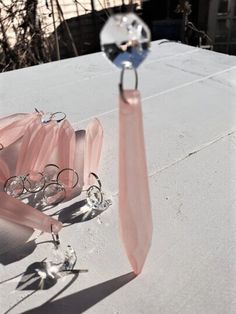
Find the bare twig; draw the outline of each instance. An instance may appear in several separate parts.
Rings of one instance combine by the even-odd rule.
[[[67,32],[72,45],[73,51],[75,56],[78,56],[78,52],[72,35],[70,29],[66,20],[65,21],[64,15],[58,0],[56,0],[56,4],[57,4],[58,11],[65,25],[66,29]]]
[[[60,53],[59,44],[57,30],[56,26],[55,19],[54,7],[53,0],[50,0],[51,6],[52,15],[53,23],[54,32],[55,40],[56,50],[57,60],[60,60]]]

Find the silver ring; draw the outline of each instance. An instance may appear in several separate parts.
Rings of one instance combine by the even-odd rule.
[[[52,113],[51,118],[51,120],[56,121],[59,123],[60,122],[64,120],[65,118],[66,120],[66,114],[63,112],[54,112],[56,113]],[[62,117],[61,118],[57,118],[56,116],[61,115],[62,113]]]
[[[133,70],[135,75],[135,85],[134,89],[137,90],[138,86],[138,74],[136,68],[132,67],[133,68],[128,68],[124,66],[121,71],[120,81],[119,86],[120,94],[122,99],[125,103],[129,104],[129,103],[124,96],[124,90],[123,85],[125,70]]]
[[[53,226],[51,223],[51,234],[54,246],[55,246],[57,249],[60,244],[60,242],[59,235],[54,233],[53,230]]]
[[[51,123],[52,117],[53,114],[49,112],[45,112],[47,113],[43,113],[41,117],[41,122],[45,124],[49,123],[50,121]]]
[[[89,187],[87,191],[87,202],[89,205],[90,206],[96,209],[96,207],[97,207],[103,203],[103,194],[98,186],[94,185],[93,185]]]
[[[55,164],[51,163],[46,165],[45,166],[43,172],[43,174],[46,182],[47,181],[56,181],[56,173],[58,173],[60,168]],[[52,167],[56,168],[56,172],[57,171],[54,175],[53,174],[54,178],[47,177],[46,169],[50,167]]]
[[[56,183],[51,183],[46,186],[43,191],[43,198],[45,199],[46,203],[50,205],[54,205],[58,204],[64,200],[66,196],[66,191],[63,185],[59,183],[55,182]],[[64,194],[62,199],[61,200],[57,200],[53,202],[48,202],[47,199],[48,197],[46,195],[47,189],[48,189],[53,186],[56,186],[60,188],[60,191],[63,191],[63,195]]]
[[[58,170],[59,168],[60,167],[55,164],[51,163],[49,164],[47,164],[44,166],[44,171],[45,169],[45,168],[50,167],[52,166],[57,168]]]
[[[74,169],[70,168],[65,168],[63,169],[58,173],[56,181],[57,181],[58,184],[59,182],[59,178],[61,174],[65,171],[71,171],[75,174],[76,178],[76,180],[74,184],[71,188],[72,189],[78,184],[79,180],[79,176],[78,174]],[[62,184],[64,185],[63,181]]]
[[[2,143],[0,143],[0,151],[4,149],[4,147]]]
[[[13,176],[9,178],[5,181],[4,186],[4,191],[9,195],[13,197],[18,197],[22,195],[24,191],[25,187],[24,186],[24,178],[21,177],[23,176]],[[21,187],[18,193],[14,193],[14,188],[12,192],[9,190],[9,186],[10,187],[12,183],[11,180],[15,180],[18,179],[22,186],[22,189]]]
[[[31,186],[31,181],[29,179],[30,173],[29,173],[25,176],[23,180],[24,188],[25,188],[27,192],[31,193],[35,193],[39,192],[44,188],[45,184],[45,180],[44,175],[40,172],[35,173],[38,175],[38,174],[42,176],[41,177],[39,181],[37,182],[40,182],[43,178],[43,184],[37,188],[37,186],[35,189],[31,189],[31,187],[26,187],[26,182],[28,182],[30,186]]]
[[[99,185],[99,189],[101,190],[102,184],[101,185],[101,181],[98,176],[99,175],[94,174],[96,173],[90,172],[89,176],[92,175],[94,176],[97,181],[98,185]]]

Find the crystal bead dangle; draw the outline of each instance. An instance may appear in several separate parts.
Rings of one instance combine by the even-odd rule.
[[[137,88],[138,82],[137,67],[144,61],[148,54],[150,45],[150,32],[147,26],[139,17],[132,13],[127,14],[118,14],[110,17],[103,28],[100,35],[101,47],[108,59],[116,66],[121,69],[121,77],[119,87],[120,92],[119,99],[119,214],[121,235],[128,258],[135,274],[139,274],[142,270],[151,244],[152,232],[152,221],[148,179],[145,151],[141,105],[141,97]],[[132,69],[135,74],[135,89],[130,89],[124,88],[123,80],[124,72],[128,69]]]
[[[111,16],[103,28],[100,35],[101,44],[101,48],[108,58],[113,64],[119,68],[137,68],[144,60],[147,56],[149,52],[151,35],[148,27],[138,16],[133,13],[126,14],[119,14]]]

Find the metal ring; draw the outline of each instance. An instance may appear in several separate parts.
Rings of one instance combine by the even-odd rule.
[[[95,177],[99,186],[100,191],[101,190],[102,184],[101,185],[101,181],[98,176],[99,175],[94,174],[96,173],[90,172],[89,176],[92,175]]]
[[[47,181],[46,173],[44,172],[46,172],[46,168],[53,167],[55,167],[59,172],[60,167],[55,164],[51,163],[50,164],[46,164],[44,167],[43,173],[46,181]],[[54,181],[56,181],[55,176],[54,179],[50,179],[49,177],[49,180]]]
[[[51,163],[50,164],[46,164],[44,167],[44,171],[45,169],[46,168],[50,166],[53,166],[57,168],[58,170],[59,168],[60,167],[55,164]]]
[[[44,188],[45,184],[45,179],[44,175],[40,172],[35,173],[38,175],[38,174],[41,175],[41,179],[38,181],[40,182],[42,178],[43,180],[43,185],[39,188],[37,188],[34,190],[31,189],[26,187],[25,183],[26,181],[29,182],[30,186],[31,184],[28,178],[30,175],[30,173],[29,173],[25,176],[23,180],[24,188],[25,188],[27,192],[32,193],[37,193],[39,192]]]
[[[94,185],[93,185],[89,187],[87,191],[87,202],[89,206],[95,209],[100,205],[103,203],[103,194],[98,186]],[[95,201],[92,196],[94,196],[95,194]],[[94,192],[94,189],[98,191]],[[96,196],[99,195],[99,198]]]
[[[132,68],[123,67],[121,71],[120,81],[119,86],[120,94],[122,98],[122,100],[126,103],[130,103],[125,99],[124,94],[124,92],[123,83],[125,70],[130,69],[128,70],[133,70],[135,75],[135,88],[133,89],[137,90],[138,86],[138,74],[136,68],[132,67]]]
[[[41,122],[45,124],[46,124],[52,121],[52,116],[53,114],[49,112],[45,112],[47,113],[43,113],[41,117]]]
[[[51,120],[56,121],[59,123],[60,122],[64,120],[65,118],[66,120],[66,114],[63,112],[54,112],[56,113],[52,113],[51,118]],[[56,119],[56,115],[59,115],[57,114],[62,114],[63,115],[62,118],[58,119]]]
[[[59,235],[54,233],[53,230],[53,226],[51,223],[51,234],[53,241],[54,246],[55,246],[57,249],[60,244],[60,242]]]
[[[5,181],[4,186],[3,188],[5,192],[9,195],[14,197],[18,197],[22,195],[24,191],[24,178],[23,180],[22,176],[13,176],[9,178]],[[7,187],[7,186],[12,179],[17,179],[21,180],[22,185],[22,189],[21,189],[20,193],[18,193],[14,195],[14,193],[9,193],[9,191]]]
[[[4,149],[4,147],[2,143],[0,143],[0,151]]]
[[[70,188],[72,189],[78,184],[79,180],[79,176],[78,174],[74,169],[70,168],[65,168],[61,170],[58,174],[56,179],[57,183],[59,183],[59,179],[60,175],[64,172],[62,171],[72,171],[76,176],[76,180],[75,184]],[[64,185],[63,181],[62,184]]]
[[[66,196],[66,192],[64,186],[62,184],[55,182],[57,183],[51,183],[46,186],[43,191],[43,197],[46,201],[47,205],[48,204],[46,195],[46,192],[48,188],[54,185],[54,186],[58,186],[64,194],[62,199],[60,201],[56,201],[51,203],[49,203],[49,205],[54,205],[58,204],[64,200]]]

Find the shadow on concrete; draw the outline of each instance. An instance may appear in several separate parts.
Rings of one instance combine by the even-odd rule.
[[[107,297],[120,288],[128,283],[136,277],[133,273],[127,273],[127,274],[117,277],[99,284],[70,295],[65,297],[58,300],[53,301],[57,296],[63,292],[61,291],[43,305],[22,313],[29,313],[33,314],[40,313],[38,314],[45,313],[55,314],[57,313],[78,314],[82,313],[90,308],[102,300]]]
[[[18,277],[22,274],[22,276],[17,286],[16,290],[31,290],[32,292],[23,298],[8,309],[4,314],[6,314],[10,312],[20,304],[29,298],[39,290],[47,290],[54,286],[57,283],[58,279],[62,278],[62,275],[52,273],[48,272],[47,265],[44,259],[43,261],[34,263],[29,266],[24,273],[8,280],[11,280]],[[83,270],[71,270],[73,271],[63,273],[63,276],[72,275],[70,274],[74,275],[67,285],[61,289],[57,295],[61,294],[63,292],[68,288],[75,282],[78,277],[80,272],[88,272]],[[50,313],[52,312],[47,312]]]
[[[74,269],[70,271],[57,271],[56,267],[49,266],[46,259],[40,262],[35,262],[28,266],[26,270],[22,275],[20,280],[16,288],[18,290],[28,290],[26,291],[33,290],[47,290],[54,286],[58,281],[60,279],[64,277],[72,274],[74,279],[69,283],[72,284],[78,277],[81,272],[87,272],[87,270]],[[63,287],[63,292],[65,289]],[[68,288],[68,284],[66,287]]]
[[[33,229],[26,227],[4,220],[0,220],[0,264],[7,265],[20,260],[31,254],[35,250],[36,246],[35,241],[28,241],[32,235],[34,231]]]
[[[7,265],[18,261],[28,256],[33,253],[36,247],[36,244],[34,240],[30,241],[25,243],[23,243],[15,248],[1,255],[0,256],[0,263],[4,265]]]
[[[87,201],[85,200],[81,200],[81,201],[74,203],[69,206],[62,209],[59,214],[58,219],[60,221],[64,224],[72,225],[72,224],[84,222],[93,219],[105,211],[103,210],[96,210],[92,209],[87,205]]]

